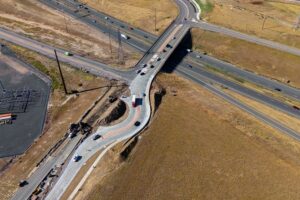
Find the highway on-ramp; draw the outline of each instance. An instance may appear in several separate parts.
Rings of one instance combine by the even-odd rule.
[[[198,28],[209,31],[214,32],[220,33],[226,35],[239,39],[243,40],[260,45],[275,49],[281,51],[285,52],[298,56],[300,56],[300,49],[289,46],[279,43],[254,36],[243,33],[230,29],[216,25],[208,23],[203,21],[199,21],[195,22],[196,21],[192,21],[188,23],[190,23],[191,27]]]
[[[123,71],[114,69],[102,63],[74,54],[71,56],[65,56],[65,50],[59,49],[43,43],[33,40],[29,38],[5,29],[0,28],[0,39],[5,40],[17,45],[22,46],[51,58],[55,58],[54,49],[56,49],[59,60],[63,62],[67,63],[82,70],[89,71],[89,73],[99,76],[103,76],[105,77],[118,79],[128,81],[132,80],[133,77],[131,73],[127,71]]]
[[[46,199],[59,199],[82,166],[91,156],[105,148],[107,148],[110,144],[124,140],[133,136],[143,129],[150,119],[151,110],[149,102],[149,92],[152,81],[163,65],[187,32],[190,27],[185,21],[187,21],[194,18],[190,5],[183,2],[184,1],[176,0],[181,10],[180,15],[154,44],[145,54],[141,61],[137,64],[136,69],[145,69],[145,74],[141,76],[141,73],[135,77],[135,73],[131,72],[120,72],[123,79],[131,80],[130,87],[131,95],[121,99],[128,104],[129,112],[128,118],[119,124],[111,127],[101,127],[91,136],[84,141],[75,152],[83,157],[77,162],[70,161],[67,165],[58,181],[48,195]],[[179,72],[184,76],[204,86],[211,91],[255,116],[265,122],[291,136],[299,140],[297,133],[274,120],[271,119],[249,107],[241,103],[236,100],[232,101],[232,97],[217,89],[211,85],[207,84],[210,80],[202,76],[197,70],[193,71],[194,68],[187,68],[186,66],[182,65],[186,69],[178,68],[177,72]],[[108,70],[112,75],[116,74],[120,78],[120,74],[118,70],[110,71],[111,68],[104,68],[96,62],[95,67],[98,67],[100,71],[104,71]],[[139,104],[133,108],[131,102],[133,95],[137,96]],[[91,139],[95,134],[99,134],[104,137],[95,141]],[[137,121],[139,121],[139,125],[135,126]],[[148,65],[144,68],[143,68],[144,64]],[[20,45],[26,47],[26,44]],[[198,54],[195,55],[197,59]],[[188,20],[184,20],[186,17]],[[13,43],[15,41],[11,39]],[[162,50],[168,50],[165,52]]]
[[[101,127],[94,133],[104,136],[101,139],[94,141],[92,135],[83,142],[75,152],[77,154],[81,156],[81,159],[77,162],[70,161],[56,183],[47,196],[46,199],[51,200],[57,200],[61,197],[78,172],[87,160],[93,155],[110,144],[124,140],[133,136],[143,129],[147,124],[150,118],[151,114],[150,100],[149,97],[150,87],[154,78],[179,43],[188,31],[190,28],[182,23],[183,18],[188,17],[189,11],[185,9],[184,2],[181,0],[176,0],[181,9],[181,13],[177,18],[166,30],[146,53],[137,65],[147,65],[139,75],[134,78],[130,85],[130,89],[131,95],[121,99],[128,105],[129,111],[128,117],[120,123],[111,127]],[[131,106],[131,101],[134,94],[137,98],[137,103],[136,107]]]
[[[40,0],[40,1],[53,8],[66,13],[98,30],[106,33],[106,34],[110,33],[113,37],[117,38],[117,28],[123,33],[129,35],[130,39],[122,39],[122,42],[132,47],[138,51],[145,52],[149,49],[151,45],[157,38],[157,36],[132,26],[111,16],[98,11],[88,6],[83,4],[79,1],[67,0]],[[279,82],[242,69],[231,64],[217,59],[207,55],[191,52],[186,55],[184,59],[185,63],[195,65],[195,63],[211,65],[220,70],[229,73],[253,83],[261,87],[274,91],[279,90],[284,95],[295,100],[300,100],[300,90]],[[215,27],[210,31],[223,32],[233,37],[237,36],[239,38],[262,45],[266,44],[270,47],[283,51],[299,52],[300,50],[268,40],[262,39],[235,31],[200,21],[194,21],[197,16],[197,9],[193,7],[194,4],[192,0],[190,5],[187,0],[185,6],[189,13],[195,13],[186,18],[185,23],[195,27],[198,24],[204,27]],[[183,61],[177,66],[185,66]],[[85,14],[89,11],[88,15]]]

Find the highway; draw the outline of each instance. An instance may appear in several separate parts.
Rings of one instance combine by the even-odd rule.
[[[66,146],[60,151],[58,155],[54,155],[49,157],[45,162],[41,164],[31,176],[27,179],[28,185],[26,185],[26,187],[21,188],[16,192],[12,198],[12,200],[24,200],[29,199],[33,192],[43,180],[50,171],[56,166],[61,166],[61,164],[65,162],[65,161],[72,152],[75,147],[79,141],[81,137],[77,137],[71,140],[69,139],[66,140],[69,140]]]
[[[129,111],[128,118],[120,123],[111,127],[101,127],[92,135],[85,140],[79,147],[74,154],[78,154],[83,157],[77,162],[70,161],[64,169],[62,174],[48,195],[46,199],[59,199],[76,175],[76,174],[84,164],[91,156],[100,151],[107,148],[110,144],[119,142],[135,135],[143,129],[147,124],[151,115],[151,110],[149,100],[149,92],[151,84],[155,76],[159,71],[178,45],[190,28],[189,24],[185,22],[184,18],[190,20],[194,18],[194,10],[190,5],[180,0],[176,0],[181,12],[174,22],[169,27],[156,41],[152,46],[144,49],[140,48],[140,50],[146,53],[136,66],[134,71],[128,72],[121,72],[114,70],[107,66],[97,65],[99,63],[79,56],[65,57],[70,58],[62,62],[68,62],[73,63],[72,59],[77,60],[85,65],[91,62],[96,74],[100,72],[110,76],[127,80],[130,84],[131,95],[121,99],[130,107]],[[209,82],[214,81],[220,83],[218,76],[206,74],[210,72],[204,70],[202,65],[198,65],[194,62],[212,58],[201,54],[202,59],[197,59],[199,54],[194,53],[189,55],[193,56],[193,65],[198,67],[188,67],[188,60],[184,60],[175,72],[179,73],[183,76],[192,80],[201,85],[235,105],[251,114],[275,128],[299,140],[298,134],[294,131],[286,127],[279,122],[275,121],[251,108],[234,99],[220,90],[209,84]],[[7,31],[0,29],[0,37],[7,37],[14,43],[26,47],[29,40],[19,41],[19,35],[13,35],[14,39],[7,36]],[[139,104],[135,107],[132,107],[131,102],[133,95],[137,95]],[[135,75],[135,69],[145,69],[145,75]],[[40,47],[49,48],[39,42],[39,48],[29,46],[29,49],[41,51]],[[104,137],[95,141],[92,138],[95,134],[99,134]],[[18,192],[19,196],[14,199],[25,199],[21,192]],[[139,121],[140,125],[136,126],[134,122]],[[220,84],[228,84],[226,80]],[[269,81],[269,79],[262,78],[261,80]],[[148,66],[143,68],[144,63]],[[90,62],[85,63],[86,59]],[[50,162],[49,166],[54,164]],[[65,52],[61,49],[61,53]],[[105,73],[108,69],[108,74]],[[42,175],[37,176],[42,178]],[[49,49],[53,49],[51,46]],[[214,60],[209,62],[215,62]]]
[[[277,121],[272,119],[256,110],[249,106],[240,102],[240,101],[225,93],[221,90],[217,88],[210,84],[206,77],[200,75],[195,73],[191,74],[186,73],[182,71],[183,76],[188,79],[202,86],[218,96],[224,99],[228,102],[234,105],[248,113],[254,116],[258,119],[272,127],[293,138],[299,141],[300,141],[300,134],[295,131],[289,128]]]
[[[103,76],[109,78],[113,78],[130,82],[133,78],[132,74],[127,71],[123,71],[114,69],[102,63],[85,58],[81,56],[75,54],[71,56],[64,55],[65,51],[59,48],[56,48],[51,46],[31,39],[21,35],[5,29],[0,28],[0,39],[2,39],[12,43],[26,48],[39,53],[55,60],[54,49],[56,49],[58,57],[61,62],[67,63],[81,70],[85,70],[92,74],[99,76]]]
[[[280,88],[283,93],[287,93],[295,99],[300,98],[300,94],[298,90],[268,79],[240,69],[224,62],[220,62],[213,58],[206,55],[201,55],[201,58],[197,58],[200,54],[194,53],[189,54],[194,58],[192,61],[187,60],[190,58],[185,58],[176,69],[180,74],[184,69],[186,73],[190,73],[195,72],[208,77],[212,80],[229,88],[237,92],[282,111],[286,113],[299,118],[300,112],[292,107],[288,105],[252,90],[244,87],[206,70],[206,67],[199,62],[194,62],[200,59],[213,66],[218,66],[218,68],[227,71],[233,72],[237,75],[247,80],[268,88]],[[119,71],[103,64],[74,54],[72,57],[68,57],[63,54],[66,50],[58,50],[61,61],[66,62],[72,65],[76,65],[78,67],[88,69],[92,73],[96,75],[107,76],[125,80],[129,83],[136,75],[136,70],[126,71]],[[33,50],[50,57],[54,58],[54,54],[52,52],[54,48],[52,47],[25,37],[0,28],[0,38],[7,40],[16,44]],[[193,68],[188,67],[193,65]],[[109,71],[109,74],[105,73]]]
[[[195,72],[205,76],[209,75],[211,79],[239,93],[247,96],[253,99],[298,118],[300,118],[300,111],[293,108],[293,105],[288,105],[272,98],[232,82],[210,72],[206,69],[205,65],[210,65],[225,72],[253,83],[259,86],[275,92],[279,91],[284,95],[297,101],[300,99],[300,90],[278,82],[241,69],[231,64],[221,61],[210,56],[192,52],[188,54],[175,70],[180,67],[182,70],[178,70],[179,74],[187,67],[192,66],[192,69],[186,69],[186,73],[190,73]],[[79,9],[79,8],[82,3],[69,0],[42,0],[42,2],[46,2],[46,4],[61,11],[63,11],[80,20],[104,32],[111,32],[114,30],[102,24],[108,23],[113,27],[121,29],[123,32],[130,33],[130,39],[122,41],[132,47],[139,46],[138,50],[147,51],[150,45],[147,43],[153,43],[157,37],[139,29],[131,27],[131,26],[123,22],[112,17],[97,11],[85,5]],[[185,9],[192,13],[196,12],[195,8],[189,3],[185,4]],[[185,24],[191,24],[191,21],[195,21],[195,14],[187,17],[184,21]],[[85,15],[87,11],[89,11],[89,15]],[[142,37],[145,40],[141,40]],[[269,43],[273,45],[273,42]]]
[[[182,63],[181,65],[177,67],[177,69],[178,73],[191,74],[198,74],[207,78],[210,82],[214,82],[224,86],[225,87],[242,95],[250,98],[254,100],[262,103],[272,107],[285,113],[300,119],[300,111],[295,109],[290,105],[284,103],[271,97],[258,92],[252,89],[250,89],[239,84],[229,80],[223,77],[212,72],[207,70],[205,66],[195,63],[191,65],[191,64]]]
[[[76,175],[87,160],[93,155],[110,144],[124,140],[133,136],[143,129],[147,124],[151,116],[151,111],[149,95],[152,82],[155,77],[174,50],[189,30],[189,26],[184,25],[182,19],[189,16],[189,10],[185,9],[184,2],[181,0],[176,0],[181,10],[181,13],[158,39],[137,64],[138,66],[147,64],[147,66],[143,68],[144,73],[141,73],[133,79],[129,88],[132,95],[121,99],[129,106],[129,115],[125,120],[118,124],[111,127],[100,127],[96,132],[96,133],[87,138],[79,147],[74,154],[82,156],[80,160],[77,162],[70,161],[59,178],[57,182],[46,197],[47,200],[55,200],[60,199],[63,194]],[[130,104],[134,94],[138,97],[137,106],[134,107]],[[103,135],[103,138],[95,141],[92,139],[95,134]],[[138,126],[136,123],[138,120]]]
[[[108,15],[95,10],[85,4],[83,8],[79,9],[77,7],[83,3],[71,0],[39,0],[44,3],[45,3],[53,8],[66,13],[98,30],[106,33],[110,32],[117,39],[117,34],[116,29],[118,28],[122,32],[130,35],[130,39],[127,40],[123,39],[122,42],[132,47],[141,52],[146,52],[157,38],[157,36],[139,29],[138,28],[134,28],[130,25]],[[282,94],[293,99],[298,101],[300,98],[300,90],[289,86],[280,82],[266,78],[242,69],[233,65],[209,56],[194,52],[186,54],[184,60],[189,64],[201,63],[211,65],[216,68],[224,71],[256,84],[264,88],[271,90],[280,89]],[[282,50],[286,48],[295,51],[300,51],[297,49],[262,39],[262,44],[258,38],[243,34],[235,31],[231,31],[227,29],[224,29],[230,36],[241,35],[248,41],[252,41],[258,44],[262,45],[266,42],[275,48]],[[185,23],[195,25],[195,15],[188,17]],[[190,13],[195,12],[195,8],[190,4],[186,5]],[[209,27],[211,26],[207,23],[200,21],[199,24],[204,23]],[[222,27],[216,29],[216,31],[223,31]],[[87,10],[84,8],[88,8],[89,13],[86,15]],[[210,25],[214,28],[218,26]],[[105,17],[109,17],[106,20]],[[109,27],[106,25],[109,24]]]
[[[298,56],[300,56],[300,49],[299,49],[289,46],[272,41],[256,37],[256,36],[249,35],[230,29],[216,25],[208,23],[203,21],[198,21],[196,22],[192,21],[194,22],[189,22],[191,26],[191,27],[198,28],[209,31],[214,32],[220,33],[226,35],[239,39],[243,40],[260,45],[275,49],[281,51],[285,52]]]

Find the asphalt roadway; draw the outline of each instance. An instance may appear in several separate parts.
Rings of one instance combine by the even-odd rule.
[[[229,80],[225,78],[207,70],[206,67],[200,64],[195,63],[191,65],[186,63],[184,63],[177,67],[177,71],[180,73],[189,74],[198,74],[205,77],[211,81],[211,82],[215,82],[223,86],[244,96],[246,96],[252,99],[272,107],[277,110],[281,111],[285,113],[300,119],[300,111],[296,109],[295,109],[290,105],[284,103],[269,96],[263,94],[256,91],[243,86],[239,84]]]
[[[109,78],[113,78],[128,81],[132,80],[133,76],[127,71],[117,70],[99,62],[91,60],[87,58],[74,54],[71,56],[65,56],[65,50],[59,49],[43,43],[33,40],[29,38],[5,29],[0,28],[0,39],[5,40],[17,45],[22,46],[46,56],[55,60],[54,49],[56,49],[58,57],[61,62],[67,63],[81,70],[85,70],[94,75],[99,76],[103,76]]]
[[[209,56],[193,52],[188,54],[175,70],[178,68],[182,69],[188,66],[192,66],[192,69],[186,70],[186,73],[196,72],[202,75],[208,75],[215,81],[220,83],[229,88],[233,89],[241,94],[248,94],[247,96],[260,102],[282,111],[295,117],[300,118],[300,111],[296,109],[292,106],[276,100],[252,90],[225,79],[211,72],[204,70],[204,66],[202,63],[213,66],[218,69],[253,83],[261,87],[278,92],[277,89],[284,95],[298,101],[300,98],[300,90],[270,79],[255,74],[239,68],[229,63],[224,62]],[[134,28],[127,24],[110,16],[97,11],[85,5],[80,8],[81,3],[73,0],[41,0],[52,7],[64,12],[104,32],[112,32],[115,30],[103,24],[110,24],[111,27],[117,27],[126,33],[130,32],[130,40],[123,40],[127,45],[134,47],[139,46],[138,50],[147,51],[150,45],[145,40],[151,43],[155,41],[156,36],[136,28]],[[247,40],[251,40],[259,44],[265,42],[265,40],[258,40],[254,37],[233,31],[234,35],[242,35]],[[275,48],[281,48],[289,50],[294,49],[269,41],[267,43]],[[186,24],[195,24],[195,15],[187,17],[189,18],[183,22]],[[189,3],[185,5],[185,9],[192,13],[196,13],[196,9]],[[229,30],[225,29],[230,34]],[[180,74],[181,70],[177,72]],[[224,30],[222,29],[215,29],[218,30]],[[144,42],[140,39],[143,38]]]
[[[144,75],[141,73],[133,79],[130,85],[131,96],[121,99],[128,104],[129,112],[127,119],[118,124],[111,127],[100,127],[95,134],[88,137],[79,147],[74,154],[82,156],[78,162],[69,162],[57,182],[49,193],[46,198],[48,200],[56,200],[61,198],[67,188],[86,161],[93,155],[110,144],[124,140],[135,135],[143,129],[147,124],[151,116],[151,111],[149,95],[152,82],[155,77],[169,57],[188,31],[189,27],[184,25],[182,20],[189,15],[189,11],[184,9],[185,8],[183,0],[175,0],[180,5],[181,13],[177,18],[166,30],[145,54],[137,65],[142,65],[147,64]],[[134,94],[138,96],[138,104],[135,108],[130,104]],[[103,135],[102,139],[94,141],[92,138],[96,134]],[[152,60],[157,57],[153,55],[157,55],[160,59]],[[167,48],[168,44],[173,48]],[[167,49],[166,53],[162,50]],[[134,124],[138,121],[139,125]]]
[[[113,37],[117,38],[116,29],[120,29],[120,31],[130,36],[129,40],[122,39],[122,42],[134,48],[139,51],[146,52],[155,40],[156,42],[157,36],[134,27],[128,24],[101,12],[97,11],[85,4],[83,8],[79,9],[80,2],[71,0],[39,0],[42,2],[58,10],[62,11],[87,24],[107,34],[109,31]],[[206,55],[205,55],[194,52],[187,54],[184,60],[188,63],[190,59],[193,63],[203,63],[214,66],[216,68],[232,74],[267,89],[272,90],[280,89],[282,94],[287,96],[295,100],[300,100],[300,90],[289,86],[280,82],[263,77],[256,74],[237,67],[231,64]],[[262,45],[268,44],[269,47],[284,51],[300,52],[300,50],[270,41],[241,33],[239,32],[202,22],[195,22],[195,16],[191,16],[185,23],[192,25],[199,24],[205,27],[213,27],[216,32],[223,32],[233,37],[237,36],[239,38]],[[195,12],[195,8],[189,3],[187,6],[190,13]]]
[[[198,28],[209,31],[214,32],[220,33],[226,35],[239,39],[243,40],[260,45],[275,49],[281,51],[282,51],[298,56],[300,56],[300,49],[299,49],[289,46],[272,41],[252,36],[236,31],[216,25],[212,24],[202,21],[191,21],[193,22],[189,22],[192,28],[193,27]]]
[[[291,96],[295,99],[300,99],[300,94],[299,90],[255,74],[238,68],[228,63],[223,62],[206,55],[200,55],[197,53],[191,53],[192,60],[187,56],[178,66],[176,69],[177,71],[180,67],[179,74],[182,70],[186,70],[186,73],[196,72],[202,75],[210,77],[210,79],[238,92],[239,93],[245,95],[284,112],[291,115],[300,118],[300,111],[295,109],[291,106],[267,96],[237,84],[211,72],[206,70],[206,67],[201,63],[208,63],[213,66],[217,66],[217,68],[228,72],[268,89],[274,90],[278,87],[284,95]],[[136,69],[140,69],[142,65],[139,65],[134,69],[130,71],[120,71],[98,62],[80,56],[75,54],[70,57],[64,55],[65,50],[59,49],[59,58],[62,62],[66,62],[72,65],[76,65],[80,69],[84,68],[94,74],[97,75],[124,80],[130,82],[136,75]],[[0,29],[0,38],[14,43],[45,55],[51,58],[55,58],[52,52],[54,48],[48,45],[41,43],[4,29]]]
[[[78,167],[75,162],[70,162],[67,167],[63,172],[68,171],[79,168],[84,164],[86,158],[105,147],[113,142],[120,141],[132,136],[136,134],[140,130],[147,124],[150,117],[151,116],[147,117],[151,111],[150,109],[148,93],[147,93],[140,89],[145,86],[145,81],[148,80],[145,91],[149,92],[150,87],[153,79],[158,72],[165,61],[169,55],[168,55],[159,62],[155,63],[155,69],[148,69],[149,71],[143,76],[139,75],[131,82],[130,88],[132,92],[131,94],[138,94],[141,103],[135,108],[131,108],[129,113],[129,117],[124,121],[124,124],[120,124],[112,127],[106,128],[99,128],[95,134],[102,134],[105,138],[94,142],[90,137],[77,149],[81,149],[80,152],[84,155],[82,159],[78,162]],[[60,195],[67,188],[68,177],[64,177],[67,179],[61,178],[57,181],[63,180],[65,181],[58,182],[61,184],[57,184],[53,187],[65,187],[61,189],[58,188],[53,196],[51,196],[52,191],[47,198],[50,199],[57,199],[56,197]],[[238,103],[242,105],[245,110],[260,119],[268,123],[273,122],[269,118],[242,104]],[[142,63],[149,62],[155,51],[156,52],[155,48],[151,48],[145,55],[139,63],[136,68],[140,68]],[[283,132],[292,136],[294,132],[284,126],[281,127],[280,123],[273,121],[274,124],[273,127],[283,131]],[[174,42],[179,41],[179,37],[183,37],[185,31],[187,31],[189,27],[183,25],[180,30],[183,30],[183,32],[179,31],[176,35],[177,40],[172,41]],[[130,102],[132,96],[122,99],[131,107]],[[137,127],[134,126],[134,122],[139,118],[141,125]],[[209,85],[200,81],[202,81],[199,77],[195,78],[199,84]],[[159,43],[169,38],[166,37],[160,37]],[[192,79],[190,74],[187,76],[184,71],[180,73],[185,75],[185,77]],[[205,87],[213,91],[217,89],[212,86],[208,86],[210,87]],[[222,94],[223,98],[229,96],[221,91],[218,91]],[[179,24],[177,22],[171,25],[174,26]],[[164,35],[166,35],[166,33],[170,34],[168,29]],[[173,50],[171,50],[168,52],[166,52],[171,54]],[[153,46],[159,46],[161,45],[157,44]],[[186,11],[188,15],[190,11]],[[64,172],[62,176],[66,176]],[[72,176],[75,176],[73,171]],[[25,199],[23,198],[15,198],[18,199]],[[196,76],[202,76],[199,74]],[[144,92],[147,95],[144,96]],[[163,47],[165,44],[161,46]],[[179,44],[175,44],[176,46]],[[203,81],[207,81],[206,79]],[[233,104],[237,105],[236,103]],[[267,120],[263,119],[266,118]]]
[[[258,119],[287,135],[299,141],[300,141],[300,134],[295,131],[289,128],[275,120],[274,120],[245,104],[241,102],[229,95],[225,93],[221,90],[217,88],[210,84],[206,77],[203,76],[199,74],[193,73],[194,74],[187,73],[184,71],[179,70],[184,77],[202,86],[218,96],[224,99],[228,102],[234,105],[248,113],[254,116]]]

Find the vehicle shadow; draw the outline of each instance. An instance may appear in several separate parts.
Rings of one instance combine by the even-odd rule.
[[[181,42],[177,47],[164,65],[162,69],[162,72],[168,73],[172,73],[176,68],[177,65],[181,63],[183,59],[188,53],[187,49],[192,49],[192,44],[193,44],[191,32],[189,30]]]

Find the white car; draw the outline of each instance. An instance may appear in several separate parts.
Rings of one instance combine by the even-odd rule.
[[[125,39],[126,40],[128,40],[130,38],[126,35],[121,33],[121,37]]]

